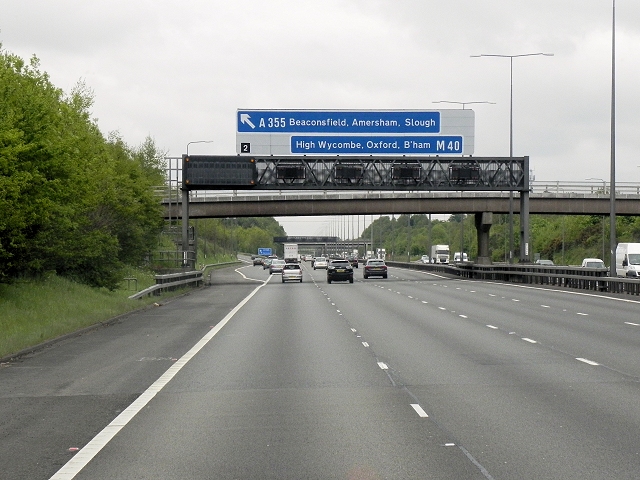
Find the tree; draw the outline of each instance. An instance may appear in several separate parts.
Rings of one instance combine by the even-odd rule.
[[[90,108],[93,104],[93,92],[80,81],[68,96],[52,85],[47,74],[40,71],[38,59],[34,56],[28,65],[21,59],[3,50],[0,44],[0,208],[4,214],[0,217],[0,281],[10,281],[19,276],[33,276],[52,270],[62,275],[99,287],[116,288],[120,280],[120,270],[125,263],[139,263],[154,244],[163,223],[159,203],[153,196],[151,186],[163,182],[159,159],[163,155],[149,138],[137,149],[129,148],[117,134],[106,140],[91,117]]]

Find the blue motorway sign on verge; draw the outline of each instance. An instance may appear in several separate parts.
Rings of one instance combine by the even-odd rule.
[[[272,255],[272,249],[270,248],[258,248],[258,255],[267,256]]]

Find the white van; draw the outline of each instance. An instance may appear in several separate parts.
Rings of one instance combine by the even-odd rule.
[[[468,255],[465,251],[463,254],[462,261],[461,259],[460,252],[454,252],[454,260],[453,258],[454,263],[465,262],[469,261],[468,260]]]
[[[619,243],[616,249],[616,274],[620,277],[640,277],[640,243]]]

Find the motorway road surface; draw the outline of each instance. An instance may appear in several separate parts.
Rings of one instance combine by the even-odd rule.
[[[355,479],[638,479],[640,475],[640,303],[634,299],[448,278],[424,272],[391,268],[389,279],[364,279],[356,268],[356,283],[326,283],[325,272],[305,267],[303,284],[282,282],[259,267],[228,268],[214,272],[211,286],[122,318],[112,324],[64,341],[0,367],[0,479]]]

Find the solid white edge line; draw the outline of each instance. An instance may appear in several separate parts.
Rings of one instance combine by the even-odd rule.
[[[165,387],[169,382],[229,321],[259,290],[269,282],[271,275],[263,284],[257,287],[214,327],[205,335],[187,352],[176,362],[108,425],[80,450],[60,469],[49,480],[69,480],[74,478],[115,436],[125,426],[142,410],[155,395]]]
[[[248,277],[242,272],[239,270],[242,268],[247,268],[247,266],[243,266],[236,269],[234,271],[239,274],[246,280],[260,282],[264,282],[264,280],[256,279]]]
[[[424,418],[428,418],[428,415],[422,408],[419,404],[410,404],[411,406],[416,412],[420,417]]]

